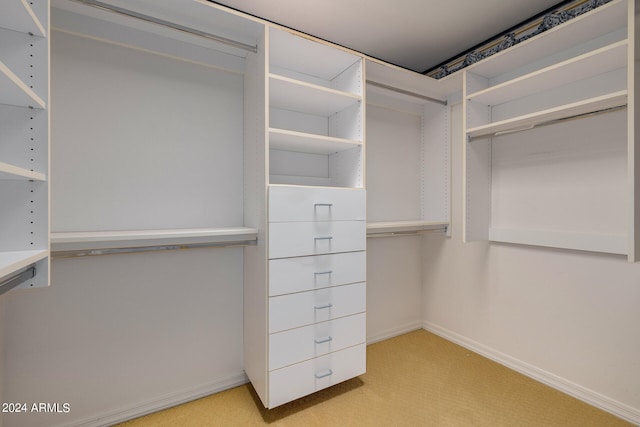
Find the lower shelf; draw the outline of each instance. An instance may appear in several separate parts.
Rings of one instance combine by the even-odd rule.
[[[414,221],[398,221],[368,222],[367,225],[367,236],[369,237],[390,235],[413,234],[423,231],[445,231],[449,225],[449,221],[428,221],[416,220]]]
[[[568,232],[560,231],[516,229],[492,228],[489,231],[489,240],[496,242],[521,244],[556,248],[597,252],[625,255],[627,254],[627,238],[623,235]]]
[[[0,252],[0,295],[14,288],[29,287],[43,287],[48,286],[48,261],[45,261],[49,255],[49,250],[31,250],[27,251],[8,251]],[[16,276],[38,262],[41,262],[35,271],[35,276],[30,275],[26,278],[21,278],[17,279]]]
[[[255,243],[257,238],[258,230],[254,228],[242,227],[221,227],[217,228],[179,229],[144,230],[77,232],[57,232],[51,234],[51,244],[54,255],[74,255],[70,252],[74,252],[80,255],[98,255],[120,250],[130,251],[136,248],[157,248],[168,247],[172,249],[176,247],[237,245]]]

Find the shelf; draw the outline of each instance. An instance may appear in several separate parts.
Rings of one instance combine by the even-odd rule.
[[[270,49],[269,54],[271,67],[277,67],[290,70],[327,81],[331,81],[358,61],[360,57],[354,54],[320,42],[277,29],[271,27],[270,36]]]
[[[45,102],[27,85],[12,72],[4,63],[0,61],[0,103],[5,104],[26,107],[38,107],[43,109],[46,108]]]
[[[0,16],[0,28],[4,28],[29,34],[30,33],[37,36],[43,37],[46,35],[46,31],[38,18],[28,4],[27,0],[3,0],[3,8],[2,13]]]
[[[443,230],[449,227],[449,221],[422,221],[418,220],[416,221],[394,221],[372,222],[367,222],[367,235],[403,233],[412,233],[421,231],[438,230]]]
[[[171,246],[185,246],[192,245],[203,246],[208,244],[217,245],[239,243],[257,239],[258,229],[243,227],[221,227],[219,228],[179,229],[108,231],[84,232],[55,232],[51,234],[51,246],[53,252],[76,251],[98,251],[108,249],[116,249],[150,247]]]
[[[361,97],[357,95],[309,83],[286,77],[273,74],[269,74],[269,93],[270,107],[272,107],[320,116],[327,117],[361,101]]]
[[[617,30],[625,27],[627,23],[627,0],[616,0],[604,5],[518,44],[514,47],[505,50],[467,67],[466,70],[486,77],[491,78],[521,67],[532,62],[532,58],[543,58],[581,44],[588,40],[593,40]]]
[[[627,41],[624,40],[534,72],[495,86],[467,95],[468,100],[487,105],[497,105],[509,101],[538,93],[567,84],[625,67],[627,59]]]
[[[323,154],[329,154],[354,148],[361,145],[361,141],[352,140],[321,135],[310,134],[306,133],[279,129],[269,128],[269,148],[274,149],[308,153]]]
[[[28,251],[5,251],[7,252],[0,251],[0,279],[1,279],[32,264],[47,258],[49,254],[49,250],[32,250]]]
[[[46,175],[42,173],[32,171],[1,162],[0,163],[0,180],[9,179],[11,180],[16,179],[23,179],[39,181],[46,181]]]
[[[627,101],[627,91],[625,90],[597,97],[529,114],[476,127],[467,130],[467,136],[474,139],[479,138],[495,136],[496,133],[506,133],[529,129],[546,122],[570,118],[574,116],[583,115],[602,110],[626,105]]]
[[[623,255],[627,255],[627,239],[625,235],[602,234],[539,230],[515,229],[490,228],[489,233],[489,240],[495,242],[522,244],[565,249],[578,250],[607,253]]]

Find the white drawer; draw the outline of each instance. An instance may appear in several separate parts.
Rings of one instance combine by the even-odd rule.
[[[366,249],[366,221],[336,221],[334,222],[303,222],[269,223],[269,259],[355,251],[362,251]]]
[[[366,220],[366,191],[362,189],[288,187],[271,186],[269,190],[269,222],[313,221]]]
[[[357,283],[355,284],[345,285],[304,292],[273,297],[269,297],[269,333],[273,333],[308,325],[350,315],[365,312],[366,308],[366,283]]]
[[[366,251],[360,251],[335,254],[276,259],[269,261],[269,296],[298,292],[339,285],[366,281]]]
[[[364,343],[343,350],[270,372],[269,377],[269,409],[304,396],[366,373],[366,347]]]
[[[269,371],[280,368],[366,342],[366,313],[345,317],[277,333],[269,335]]]

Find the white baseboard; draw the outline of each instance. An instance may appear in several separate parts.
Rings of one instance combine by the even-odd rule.
[[[219,392],[248,383],[248,379],[244,371],[235,375],[219,379],[211,383],[183,390],[179,392],[169,394],[131,406],[113,410],[84,419],[70,424],[66,423],[64,425],[70,427],[101,427],[115,424],[129,420],[178,405],[184,403]]]
[[[424,322],[423,327],[424,329],[494,361],[540,382],[612,414],[636,425],[640,425],[640,409],[629,406],[551,373],[479,343],[457,333],[429,322]]]
[[[391,338],[406,333],[421,329],[424,327],[422,321],[415,321],[402,325],[392,328],[386,329],[382,331],[378,332],[373,335],[367,337],[367,345],[371,344]]]

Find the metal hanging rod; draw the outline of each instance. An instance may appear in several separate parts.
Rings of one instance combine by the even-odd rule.
[[[495,132],[483,135],[473,136],[468,136],[468,141],[471,142],[478,139],[483,139],[489,137],[495,137],[524,131],[557,124],[587,117],[590,117],[614,112],[628,108],[626,104],[622,105],[574,115],[562,118],[545,121],[540,123],[517,127],[513,129]]]
[[[146,22],[166,27],[175,30],[207,39],[232,47],[256,53],[258,49],[256,45],[251,45],[224,37],[212,34],[153,17],[115,6],[95,0],[72,0],[72,1],[114,13],[133,18]]]
[[[409,96],[420,99],[440,104],[445,106],[448,104],[446,100],[443,100],[427,96],[413,92],[391,86],[370,80],[366,80],[367,83],[373,86],[378,87],[389,90]]]
[[[154,252],[172,250],[194,249],[215,247],[220,248],[234,247],[253,246],[257,244],[257,238],[252,240],[248,240],[228,242],[215,242],[196,244],[164,245],[158,246],[147,246],[119,248],[87,249],[52,251],[51,256],[52,259],[70,258],[92,256],[122,254],[146,252]]]
[[[447,228],[445,225],[444,227],[425,230],[400,231],[396,232],[384,232],[367,234],[367,238],[372,238],[393,237],[412,236],[416,236],[427,233],[442,232],[447,232]]]
[[[35,277],[36,273],[36,268],[35,264],[33,264],[18,272],[12,274],[3,279],[0,283],[0,295],[5,293],[16,287],[22,283]]]

